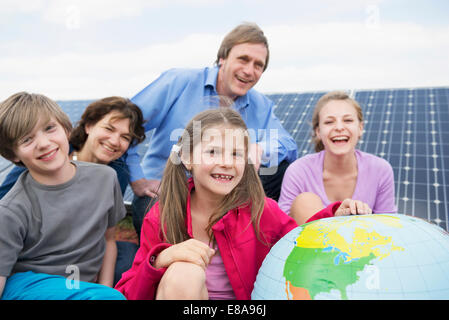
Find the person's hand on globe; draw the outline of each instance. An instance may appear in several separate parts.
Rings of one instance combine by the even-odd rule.
[[[335,213],[335,216],[352,215],[359,215],[372,214],[372,210],[369,206],[369,205],[361,201],[357,200],[349,199],[350,198],[343,200],[340,206]]]

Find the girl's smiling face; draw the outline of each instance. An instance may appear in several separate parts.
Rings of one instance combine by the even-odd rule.
[[[357,143],[363,132],[363,123],[359,121],[355,107],[348,102],[343,100],[331,100],[323,106],[319,114],[319,125],[316,129],[316,134],[323,143],[325,150],[336,155],[342,155],[354,152]]]
[[[214,199],[221,198],[230,193],[241,181],[244,171],[247,158],[247,146],[245,142],[245,131],[239,128],[227,125],[223,125],[218,127],[207,129],[202,134],[201,142],[197,143],[193,148],[193,153],[189,160],[185,160],[185,155],[183,155],[183,162],[187,169],[192,172],[195,185],[195,193]]]

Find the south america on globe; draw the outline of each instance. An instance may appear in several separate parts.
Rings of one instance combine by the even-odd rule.
[[[441,228],[422,219],[401,214],[375,214],[369,215],[344,216],[322,219],[305,224],[294,229],[285,235],[270,251],[259,270],[251,299],[291,300],[304,299],[449,299],[449,234]]]

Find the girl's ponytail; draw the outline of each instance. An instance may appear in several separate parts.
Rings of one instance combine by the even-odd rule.
[[[187,205],[188,191],[187,177],[184,165],[181,163],[179,151],[180,149],[180,142],[176,143],[172,149],[164,171],[160,187],[161,189],[159,201],[159,206],[161,229],[164,237],[167,242],[173,244],[179,243],[185,240],[189,237],[186,229],[185,214]]]

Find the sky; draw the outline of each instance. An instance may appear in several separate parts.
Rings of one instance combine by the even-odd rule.
[[[286,0],[76,0],[0,0],[0,101],[19,91],[42,93],[55,100],[74,100],[97,99],[113,95],[132,97],[154,80],[165,70],[175,67],[198,68],[213,65],[222,38],[237,25],[245,21],[257,23],[267,36],[270,48],[270,63],[255,88],[264,93],[279,93],[325,91],[340,89],[372,89],[441,86],[449,86],[449,0],[318,0],[314,1]]]

